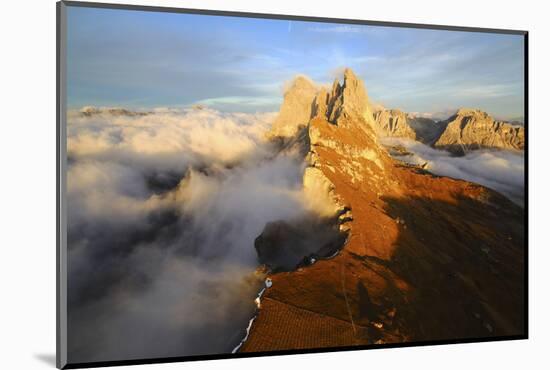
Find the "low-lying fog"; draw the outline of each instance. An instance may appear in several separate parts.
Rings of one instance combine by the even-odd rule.
[[[401,160],[411,164],[422,165],[427,163],[426,169],[435,174],[474,182],[488,187],[501,193],[519,205],[524,206],[524,152],[501,150],[478,150],[470,152],[461,157],[452,156],[448,151],[438,150],[413,140],[398,138],[386,138],[381,141],[386,145],[390,146],[401,145],[414,155],[397,156]]]
[[[261,282],[253,273],[258,264],[254,241],[268,222],[298,218],[306,212],[301,197],[303,161],[293,154],[273,156],[274,149],[264,138],[274,114],[224,114],[208,109],[194,110],[156,110],[152,114],[132,116],[103,113],[86,116],[70,111],[68,122],[68,253],[69,361],[74,362],[177,356],[230,352],[240,341],[255,307],[253,301]]]

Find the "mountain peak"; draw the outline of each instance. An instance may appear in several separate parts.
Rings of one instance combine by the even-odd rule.
[[[475,116],[487,118],[490,117],[486,112],[480,110],[480,109],[465,108],[461,108],[455,113],[459,116]]]
[[[275,120],[271,129],[270,136],[275,137],[292,137],[298,132],[300,128],[307,125],[313,113],[313,102],[317,93],[317,88],[313,82],[307,76],[299,75],[292,80],[284,95],[284,99],[279,114]]]
[[[308,77],[304,75],[298,75],[291,81],[290,85],[285,94],[290,92],[292,91],[293,92],[297,90],[316,90],[316,88],[314,82]]]
[[[344,86],[347,87],[359,84],[360,81],[351,68],[346,68],[344,71]]]
[[[346,68],[344,72],[344,80],[341,86],[337,80],[335,81],[329,101],[327,112],[327,117],[328,121],[334,124],[338,124],[340,117],[354,118],[367,123],[373,126],[374,122],[366,89],[362,80],[360,80],[350,68]]]
[[[416,134],[412,127],[409,124],[407,115],[399,109],[390,109],[388,110],[381,110],[374,113],[374,117],[378,134],[382,136],[399,137],[409,138],[415,140],[416,138]]]
[[[270,136],[275,137],[292,137],[303,127],[307,125],[311,118],[317,117],[322,118],[333,124],[338,125],[341,117],[345,117],[347,121],[353,121],[370,124],[374,128],[374,121],[366,90],[363,81],[356,76],[352,69],[346,68],[344,72],[344,79],[342,84],[337,78],[333,83],[330,92],[323,88],[318,88],[311,79],[302,75],[296,76],[288,86],[280,112],[273,125]]]
[[[460,108],[456,114],[447,120],[447,125],[444,131],[434,145],[435,147],[445,149],[457,154],[464,154],[472,149],[497,148],[519,150],[523,150],[524,146],[524,128],[515,126],[501,121],[497,121],[487,113],[478,109]]]

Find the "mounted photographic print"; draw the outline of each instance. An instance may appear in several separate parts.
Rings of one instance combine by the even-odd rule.
[[[336,19],[75,2],[58,2],[58,367],[78,367],[208,359],[527,338],[527,78],[527,32]]]

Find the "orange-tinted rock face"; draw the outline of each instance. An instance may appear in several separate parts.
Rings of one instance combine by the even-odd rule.
[[[292,137],[296,135],[300,128],[306,126],[310,119],[312,114],[312,103],[315,97],[317,90],[313,83],[306,77],[298,76],[291,84],[285,94],[283,103],[280,112],[273,125],[270,136],[275,137]]]
[[[416,139],[416,133],[409,124],[407,115],[401,111],[391,109],[393,110],[382,110],[375,113],[374,117],[381,136],[398,137],[413,139]]]
[[[460,109],[456,114],[448,119],[446,129],[435,143],[435,147],[442,148],[461,154],[463,154],[470,150],[488,148],[498,148],[518,150],[524,150],[524,127],[516,126],[500,121],[496,121],[486,113],[478,110],[468,109]]]
[[[346,244],[337,256],[293,271],[271,274],[272,284],[262,298],[262,305],[248,338],[240,350],[249,352],[433,340],[474,338],[524,334],[524,214],[522,209],[494,191],[468,182],[435,176],[422,170],[406,167],[393,160],[379,144],[369,120],[369,112],[356,108],[364,103],[354,98],[330,99],[333,95],[346,97],[346,82],[342,87],[336,82],[331,94],[322,91],[316,98],[323,102],[308,124],[309,151],[307,163],[331,183],[336,206],[350,208],[349,216],[340,227],[349,233]],[[340,114],[332,114],[334,107],[339,109]]]

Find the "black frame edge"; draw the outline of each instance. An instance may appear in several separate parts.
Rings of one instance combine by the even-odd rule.
[[[66,255],[64,251],[66,230],[65,225],[66,215],[64,211],[65,200],[65,178],[66,174],[65,159],[65,146],[66,140],[65,136],[66,108],[66,38],[67,30],[66,3],[60,0],[56,5],[56,367],[60,369],[67,367],[67,321],[66,292]]]
[[[525,31],[524,38],[524,126],[525,134],[524,157],[524,214],[525,218],[524,223],[524,231],[525,229],[524,242],[525,247],[524,256],[524,328],[526,339],[529,339],[529,248],[529,165],[529,83],[529,33]]]
[[[61,24],[61,3],[57,1],[56,6],[56,367],[60,369],[63,365],[61,363],[61,343],[60,322],[61,318],[60,309],[60,235],[59,229],[60,225],[60,188],[59,184],[60,170],[59,166],[60,152],[60,69],[61,71],[60,62],[61,57],[60,54]]]
[[[61,0],[66,6],[81,7],[141,11],[195,14],[200,15],[239,17],[266,19],[293,20],[298,21],[351,24],[406,28],[424,29],[448,31],[458,31],[484,33],[491,33],[525,35],[528,31],[524,30],[502,29],[485,28],[469,26],[465,27],[461,26],[415,23],[352,19],[344,18],[333,18],[314,16],[305,16],[285,14],[258,13],[250,12],[218,10],[185,8],[157,6],[105,3],[95,2],[88,2],[69,0]]]
[[[262,357],[296,355],[326,353],[367,350],[386,349],[394,348],[395,349],[424,346],[463,344],[479,344],[489,342],[494,342],[516,340],[524,340],[528,339],[526,335],[514,335],[510,336],[457,339],[426,341],[399,343],[392,343],[373,345],[355,346],[333,347],[308,349],[282,350],[261,352],[239,353],[231,354],[231,353],[208,355],[185,356],[177,357],[123,360],[67,364],[63,369],[71,369],[122,366],[184,362],[189,362],[209,360],[217,360]]]

